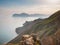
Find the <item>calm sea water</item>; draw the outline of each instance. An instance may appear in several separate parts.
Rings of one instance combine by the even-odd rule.
[[[23,23],[25,23],[25,21],[31,21],[36,19],[40,17],[16,17],[8,16],[0,15],[0,44],[7,43],[8,42],[17,36],[16,32],[15,31],[16,28],[19,27],[23,26]]]

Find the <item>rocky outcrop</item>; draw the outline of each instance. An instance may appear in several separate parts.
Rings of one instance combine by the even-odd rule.
[[[25,26],[16,28],[16,33],[19,34],[21,33],[21,30],[23,32],[32,28],[32,26],[36,24],[38,22],[40,22],[44,19],[39,19],[41,18],[37,19],[33,21],[26,21],[23,25]]]

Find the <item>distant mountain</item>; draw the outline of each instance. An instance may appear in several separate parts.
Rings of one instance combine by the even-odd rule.
[[[13,17],[29,17],[29,14],[25,13],[20,13],[22,14],[13,14]]]
[[[13,14],[13,17],[44,17],[42,18],[47,17],[48,17],[48,15],[42,14],[32,14],[23,13],[19,14]]]
[[[44,45],[50,45],[48,44],[53,45],[60,45],[60,10],[58,11],[53,14],[48,18],[44,19],[38,19],[31,22],[26,22],[23,27],[16,28],[16,31],[19,35],[15,38],[6,44],[8,44],[12,43],[13,44],[17,44],[18,42],[18,45],[22,37],[22,35],[26,34],[30,34],[33,33],[38,34],[38,35],[40,38],[41,44]],[[20,30],[24,30],[23,29],[25,30],[21,33],[20,34]]]

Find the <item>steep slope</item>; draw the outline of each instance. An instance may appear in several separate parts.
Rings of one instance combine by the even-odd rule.
[[[48,18],[45,19],[41,21],[40,19],[38,20],[33,21],[34,24],[33,25],[31,24],[33,23],[29,24],[32,25],[31,27],[28,27],[30,28],[20,34],[14,39],[9,42],[8,44],[11,43],[19,43],[20,39],[21,41],[21,36],[25,34],[29,34],[34,33],[38,34],[39,37],[40,35],[40,39],[43,39],[45,37],[46,39],[46,36],[49,40],[48,36],[53,36],[53,38],[55,34],[60,40],[60,35],[59,37],[60,33],[60,10],[58,11],[53,14]],[[42,42],[44,43],[43,40]],[[58,32],[59,32],[59,33],[58,34]]]

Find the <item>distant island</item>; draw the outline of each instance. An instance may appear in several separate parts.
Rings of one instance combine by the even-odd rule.
[[[42,14],[31,14],[25,13],[21,13],[19,14],[14,14],[11,16],[16,17],[48,17],[48,15]]]
[[[25,13],[20,13],[22,14],[13,14],[13,17],[29,17],[29,14]]]

